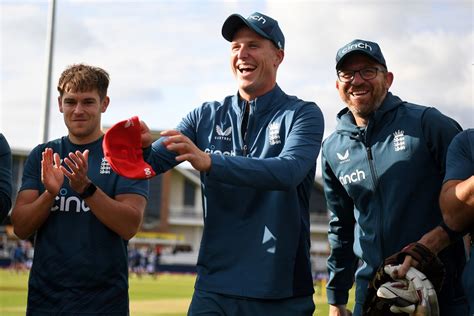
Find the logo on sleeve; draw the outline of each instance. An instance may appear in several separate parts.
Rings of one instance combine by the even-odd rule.
[[[403,130],[399,130],[393,133],[394,137],[393,143],[395,152],[396,151],[401,151],[406,150],[406,144],[405,140],[404,131]]]

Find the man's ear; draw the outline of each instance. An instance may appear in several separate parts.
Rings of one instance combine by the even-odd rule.
[[[58,105],[60,113],[63,113],[62,99],[61,96],[58,96]]]
[[[278,67],[282,62],[284,58],[284,51],[280,49],[277,49],[276,56],[276,61],[275,66]]]
[[[394,78],[394,74],[391,72],[387,72],[386,75],[386,89],[388,90],[391,86],[393,82]]]
[[[110,102],[110,98],[108,96],[104,97],[104,98],[101,103],[101,113],[105,113],[107,109]]]

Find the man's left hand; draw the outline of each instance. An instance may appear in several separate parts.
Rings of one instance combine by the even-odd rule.
[[[69,179],[70,185],[73,190],[79,193],[83,193],[86,188],[89,184],[91,182],[87,175],[88,169],[88,160],[89,150],[86,150],[82,153],[79,151],[69,153],[68,157],[64,158],[64,162],[69,168],[69,170],[62,166],[61,165],[61,170],[65,176]]]

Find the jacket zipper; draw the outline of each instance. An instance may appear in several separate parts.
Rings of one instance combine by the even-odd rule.
[[[369,163],[369,166],[372,180],[374,187],[374,192],[377,188],[377,182],[378,182],[375,174],[375,170],[373,161],[373,157],[370,146],[365,145],[366,147],[366,151]]]
[[[384,260],[385,256],[383,251],[384,247],[383,238],[383,219],[382,221],[383,213],[383,206],[382,195],[378,187],[378,181],[376,176],[372,153],[371,148],[367,143],[365,136],[366,136],[364,133],[364,143],[366,150],[372,180],[374,188],[374,194],[376,194],[380,200],[380,204],[381,206],[380,211],[377,217],[378,221],[379,233],[379,243],[382,260]],[[377,190],[379,192],[377,195]]]
[[[244,116],[247,114],[245,114],[247,111],[247,106],[248,108],[247,120],[245,128],[245,132],[243,136],[243,157],[246,157],[247,155],[248,146],[247,145],[247,138],[249,126],[250,118],[251,106],[250,102],[246,101],[246,106]],[[242,119],[242,123],[244,120],[245,119]],[[242,126],[241,127],[242,129]]]

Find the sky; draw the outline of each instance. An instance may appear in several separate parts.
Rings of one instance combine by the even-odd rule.
[[[465,128],[474,127],[473,82],[473,1],[450,0],[440,1],[415,0],[301,1],[260,1],[124,0],[56,0],[56,27],[53,56],[49,139],[68,134],[58,109],[56,85],[60,74],[68,65],[81,62],[102,67],[110,73],[111,81],[109,88],[110,105],[102,119],[103,126],[108,126],[137,114],[153,129],[160,130],[174,128],[189,111],[206,101],[219,100],[238,91],[230,66],[230,44],[221,35],[222,24],[230,14],[238,13],[246,17],[256,11],[269,15],[277,20],[286,38],[285,57],[278,71],[277,82],[286,93],[317,104],[325,116],[325,138],[336,128],[336,115],[344,106],[335,87],[335,56],[338,49],[355,38],[370,40],[378,43],[395,78],[390,91],[407,101],[435,107],[445,114],[454,118]],[[41,114],[46,93],[48,0],[0,0],[0,131],[5,135],[13,150],[29,151],[41,141]]]

